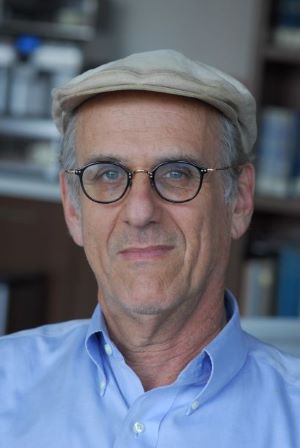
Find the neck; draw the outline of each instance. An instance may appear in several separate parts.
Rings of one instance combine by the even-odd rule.
[[[157,316],[134,316],[112,314],[103,309],[111,337],[125,357],[127,363],[135,372],[140,379],[145,390],[169,384],[175,381],[182,369],[219,333],[226,323],[226,319],[223,295],[214,299],[210,296],[210,300],[201,300],[200,304],[187,315],[183,311],[167,316],[163,315]]]

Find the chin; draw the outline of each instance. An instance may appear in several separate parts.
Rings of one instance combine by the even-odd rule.
[[[130,314],[142,316],[155,316],[160,315],[163,311],[162,307],[158,305],[144,304],[136,304],[138,305],[128,306],[127,304],[127,313],[129,310]]]
[[[147,316],[156,316],[172,310],[179,306],[180,300],[174,297],[171,301],[166,295],[159,294],[155,294],[149,297],[149,293],[145,298],[145,290],[142,295],[138,295],[132,296],[132,295],[128,298],[123,297],[119,302],[126,311],[132,315]],[[161,301],[158,297],[162,297]]]

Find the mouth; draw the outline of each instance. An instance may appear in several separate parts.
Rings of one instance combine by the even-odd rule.
[[[133,247],[127,248],[119,252],[122,258],[128,261],[145,261],[149,260],[149,261],[158,259],[163,258],[169,254],[174,248],[173,246],[163,245],[152,245],[145,247]]]

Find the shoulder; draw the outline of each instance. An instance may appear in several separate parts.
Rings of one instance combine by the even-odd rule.
[[[295,388],[300,392],[300,358],[298,358],[282,351],[271,345],[265,343],[245,332],[248,349],[248,358],[247,362],[253,367],[260,376],[262,381],[264,380],[269,381],[275,380],[285,386]]]
[[[60,400],[64,390],[69,390],[65,385],[73,381],[79,365],[84,375],[89,366],[88,357],[86,356],[85,343],[88,325],[88,321],[72,321],[63,323],[43,326],[35,329],[22,331],[1,337],[0,342],[0,414],[1,428],[8,428],[11,424],[15,425],[18,419],[26,420],[27,413],[35,409],[42,409],[46,399],[49,404]],[[39,413],[32,413],[38,418]]]
[[[25,330],[20,331],[6,335],[0,337],[0,344],[4,344],[7,342],[25,341],[32,340],[39,338],[48,339],[65,337],[87,328],[89,321],[88,319],[81,319],[77,320],[73,320],[59,323],[45,325],[31,329]]]
[[[0,369],[12,367],[22,363],[22,360],[28,362],[33,359],[37,362],[41,362],[43,358],[51,359],[51,356],[59,354],[63,355],[63,353],[70,350],[74,347],[80,345],[84,345],[88,324],[89,320],[75,320],[72,321],[42,326],[31,330],[25,330],[0,337]]]

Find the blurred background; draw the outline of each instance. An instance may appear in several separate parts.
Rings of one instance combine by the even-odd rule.
[[[96,303],[96,285],[81,249],[74,245],[66,230],[58,191],[58,156],[60,139],[50,117],[51,90],[82,71],[134,52],[172,47],[192,58],[215,66],[235,76],[251,90],[257,100],[259,133],[256,149],[257,188],[252,226],[243,239],[234,244],[226,283],[238,297],[245,328],[264,339],[300,355],[300,0],[150,0],[54,0],[46,3],[41,0],[0,0],[0,334],[62,320],[89,317]]]

